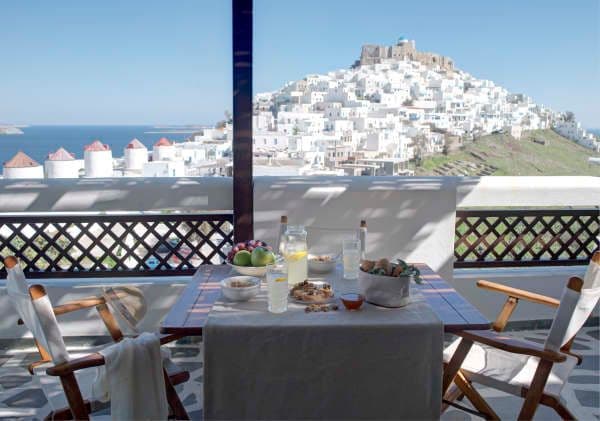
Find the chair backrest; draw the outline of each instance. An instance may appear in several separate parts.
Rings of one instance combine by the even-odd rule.
[[[341,254],[342,246],[342,241],[346,239],[358,239],[361,243],[361,257],[365,257],[367,237],[367,224],[365,220],[361,220],[359,226],[354,229],[350,228],[344,229],[314,226],[310,225],[305,227],[307,234],[307,242],[309,253],[315,254],[330,253]],[[276,250],[281,253],[282,239],[288,224],[288,219],[285,215],[281,217],[278,243],[276,246]]]
[[[58,364],[69,360],[69,356],[51,303],[42,285],[36,285],[29,287],[22,270],[15,257],[7,257],[4,261],[7,272],[7,292],[15,309],[40,346],[48,352],[54,363]]]
[[[596,251],[589,264],[585,275],[583,281],[578,278],[571,278],[562,295],[559,308],[556,313],[549,333],[545,343],[545,348],[557,351],[564,346],[574,337],[584,324],[593,311],[600,298],[600,251]]]
[[[143,292],[137,287],[125,285],[126,286],[118,286],[114,287],[110,286],[104,287],[102,295],[109,307],[123,333],[131,335],[137,335],[141,333],[137,326],[146,314],[147,306]]]

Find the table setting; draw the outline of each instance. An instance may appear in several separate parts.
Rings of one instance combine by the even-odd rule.
[[[418,268],[399,259],[391,261],[384,257],[374,260],[366,260],[359,238],[344,238],[338,249],[314,255],[308,247],[306,230],[301,226],[287,226],[274,250],[265,241],[255,240],[236,244],[226,258],[231,271],[220,279],[221,294],[216,297],[203,327],[204,355],[204,419],[387,419],[396,418],[429,419],[439,417],[441,400],[443,324],[418,287],[421,275]]]

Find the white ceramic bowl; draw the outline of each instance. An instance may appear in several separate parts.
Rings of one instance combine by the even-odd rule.
[[[236,272],[242,275],[253,276],[258,277],[262,277],[266,275],[266,270],[267,270],[266,266],[261,267],[245,266],[240,266],[234,265],[228,262],[226,264],[233,268]]]
[[[413,277],[412,276],[390,277],[392,276],[375,275],[359,270],[358,285],[367,302],[374,304],[387,307],[402,307],[410,303],[410,283]]]
[[[318,273],[328,273],[334,270],[336,265],[335,254],[318,254],[320,255],[308,254],[308,268],[311,272]],[[328,256],[332,259],[326,262],[315,260],[316,256]]]
[[[221,289],[224,296],[230,300],[235,301],[247,301],[257,295],[260,290],[260,279],[252,276],[234,276],[226,278],[221,281]],[[239,281],[248,282],[252,284],[251,286],[243,287],[232,287],[231,284],[234,281]]]

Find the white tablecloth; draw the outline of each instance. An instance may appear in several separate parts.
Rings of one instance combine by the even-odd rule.
[[[415,292],[412,303],[402,309],[385,309],[365,303],[360,311],[348,312],[340,305],[340,311],[324,313],[305,313],[303,305],[290,303],[287,313],[273,314],[267,312],[266,284],[258,296],[249,302],[232,303],[223,298],[217,302],[210,314],[204,332],[204,415],[206,420],[229,419],[423,419],[436,419],[440,415],[443,336],[442,324],[425,301]],[[339,272],[325,278],[333,284],[336,295],[358,291],[356,282],[340,279]]]

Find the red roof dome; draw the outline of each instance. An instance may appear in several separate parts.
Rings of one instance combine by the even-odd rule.
[[[99,140],[94,140],[91,144],[87,145],[84,147],[84,151],[109,151],[110,149],[109,145],[104,144]]]
[[[4,163],[4,168],[23,168],[39,166],[41,165],[20,150],[17,154],[8,161]]]
[[[167,139],[166,137],[161,137],[154,145],[155,147],[166,146],[172,146],[172,142]]]
[[[145,145],[144,145],[136,138],[134,138],[126,147],[126,149],[146,149]]]
[[[69,152],[65,149],[61,147],[54,152],[48,154],[47,159],[50,161],[68,161],[73,160],[75,159],[75,155]]]

